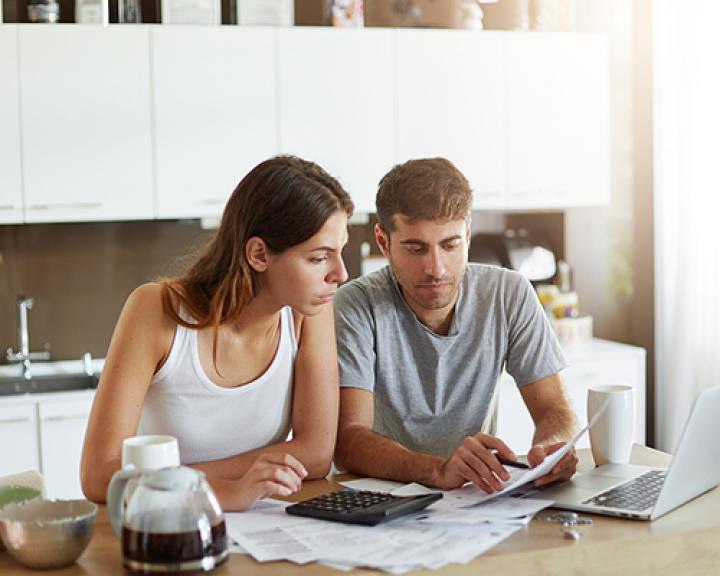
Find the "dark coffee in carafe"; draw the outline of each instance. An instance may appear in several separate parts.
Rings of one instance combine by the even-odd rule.
[[[228,542],[225,524],[223,521],[211,527],[209,534],[202,534],[200,530],[177,532],[159,532],[137,531],[123,526],[122,544],[124,563],[127,568],[138,573],[145,573],[162,571],[209,570],[224,562],[228,556]]]

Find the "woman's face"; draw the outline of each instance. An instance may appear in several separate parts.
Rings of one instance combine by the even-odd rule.
[[[332,300],[339,284],[347,280],[347,273],[342,257],[342,251],[348,240],[347,225],[347,214],[339,209],[328,219],[316,234],[309,239],[278,254],[268,253],[268,269],[262,274],[261,289],[278,300],[283,305],[288,305],[305,316],[311,316],[317,313]]]

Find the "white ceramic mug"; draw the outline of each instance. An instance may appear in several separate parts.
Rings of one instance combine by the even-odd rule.
[[[589,432],[592,453],[596,466],[611,463],[629,463],[634,435],[635,421],[634,392],[632,386],[615,385],[592,386],[588,391],[587,410],[588,422],[607,404],[607,407],[597,420]]]
[[[126,501],[132,492],[137,478],[144,472],[166,468],[176,467],[180,465],[178,441],[175,437],[167,435],[145,435],[127,438],[122,442],[121,461],[122,468],[114,474],[108,486],[107,495],[108,506],[115,508],[110,517],[112,527],[119,538],[122,529],[121,520],[124,514],[124,509]]]
[[[180,464],[178,443],[175,437],[167,435],[145,435],[127,438],[122,442],[121,463],[123,469],[131,468],[139,470],[152,470],[176,466]]]

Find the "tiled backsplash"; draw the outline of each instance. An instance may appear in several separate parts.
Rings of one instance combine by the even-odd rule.
[[[34,297],[34,308],[28,313],[31,350],[39,350],[48,341],[53,360],[78,359],[87,351],[95,357],[104,357],[118,316],[127,297],[134,288],[143,283],[180,272],[190,258],[183,258],[201,248],[213,234],[213,230],[203,230],[197,220],[169,221],[13,225],[0,225],[0,363],[5,363],[5,349],[18,347],[16,299],[20,295]],[[473,231],[494,229],[499,226],[536,228],[544,233],[561,257],[563,242],[563,222],[562,213],[500,215],[476,214],[473,219]],[[350,278],[359,276],[361,268],[361,243],[368,242],[376,254],[372,223],[351,226],[349,244],[343,253]]]
[[[183,269],[183,256],[201,248],[213,233],[212,229],[204,231],[196,220],[176,221],[51,224],[0,226],[0,363],[5,363],[5,350],[9,347],[18,348],[16,300],[19,294],[35,298],[34,307],[29,313],[29,331],[32,350],[40,350],[46,341],[50,343],[52,359],[77,359],[88,350],[94,357],[105,356],[115,323],[126,298],[135,287],[164,275],[171,275]],[[360,274],[359,245],[366,236],[365,226],[353,227],[350,244],[346,250],[346,261],[351,277]]]
[[[135,287],[162,274],[171,274],[179,255],[201,244],[210,233],[201,229],[196,221],[173,222],[83,223],[11,226],[0,226],[0,249],[3,259],[0,271],[0,350],[18,346],[16,301],[18,294],[34,297],[34,307],[29,313],[30,345],[35,351],[49,341],[53,359],[79,358],[87,350],[94,356],[104,356],[118,315],[127,296]]]

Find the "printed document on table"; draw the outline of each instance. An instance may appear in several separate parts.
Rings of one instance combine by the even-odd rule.
[[[487,494],[472,484],[468,484],[455,490],[443,491],[443,499],[432,504],[430,508],[448,510],[473,506],[487,502],[512,491],[550,472],[555,465],[567,454],[587,430],[591,428],[606,408],[607,404],[601,408],[587,425],[570,441],[557,451],[549,456],[539,465],[529,470],[505,467],[510,476],[509,480],[504,482],[502,490],[491,494]],[[412,483],[392,491],[393,495],[415,495],[436,492],[439,491],[416,483]]]
[[[515,498],[508,496],[503,496],[478,506],[459,508],[428,508],[424,513],[416,516],[416,520],[423,523],[436,524],[473,525],[485,522],[525,525],[529,523],[534,514],[553,505],[554,501],[526,498]]]
[[[422,524],[411,516],[376,526],[355,526],[287,515],[285,511],[287,503],[276,501],[263,501],[247,512],[225,514],[229,536],[258,561],[288,560],[300,564],[315,561],[324,563],[339,569],[344,569],[361,566],[374,568],[397,574],[420,568],[436,568],[451,562],[466,562],[508,537],[521,527],[516,524],[486,523],[475,525],[448,525]]]

